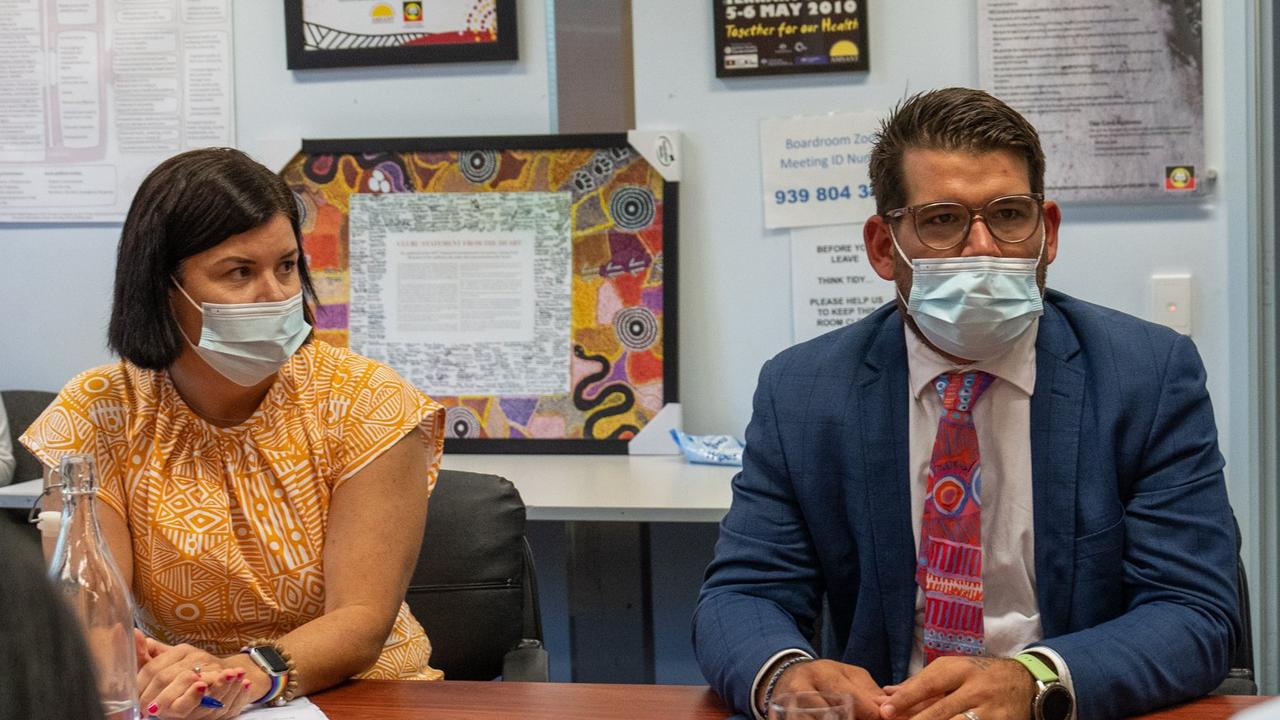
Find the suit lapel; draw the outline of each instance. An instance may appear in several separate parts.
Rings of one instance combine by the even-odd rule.
[[[1036,346],[1036,381],[1030,409],[1035,563],[1037,595],[1044,637],[1054,637],[1068,631],[1074,578],[1074,527],[1078,456],[1085,383],[1082,359],[1078,355],[1079,345],[1072,330],[1052,302],[1045,302],[1045,312],[1040,321]]]
[[[861,471],[867,491],[866,508],[870,508],[871,539],[875,546],[876,569],[883,603],[892,676],[896,682],[906,677],[913,636],[916,585],[914,579],[915,558],[911,520],[910,479],[908,473],[908,410],[907,361],[901,316],[894,311],[887,317],[856,376],[847,407],[849,427],[858,428],[862,441],[860,449],[862,468],[851,457],[853,472]],[[849,517],[856,518],[862,513],[851,513]]]

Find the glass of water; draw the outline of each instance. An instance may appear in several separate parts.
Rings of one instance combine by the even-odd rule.
[[[768,709],[768,720],[854,720],[854,701],[851,695],[843,693],[817,692],[796,692],[774,695]]]

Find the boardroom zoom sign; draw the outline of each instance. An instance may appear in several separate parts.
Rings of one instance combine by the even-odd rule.
[[[727,77],[803,73],[868,71],[869,67],[867,41],[866,0],[813,0],[791,1],[765,0],[712,0],[716,38],[715,57],[717,77]]]

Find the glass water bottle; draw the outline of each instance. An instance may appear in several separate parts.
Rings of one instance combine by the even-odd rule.
[[[61,527],[50,568],[50,577],[81,624],[94,666],[99,691],[107,720],[137,720],[139,716],[136,679],[137,670],[133,632],[133,605],[128,587],[110,553],[99,525],[96,513],[97,483],[94,460],[91,455],[70,455],[61,460],[60,470],[63,507]]]

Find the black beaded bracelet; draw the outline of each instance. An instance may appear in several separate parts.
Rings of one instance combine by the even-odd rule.
[[[760,714],[764,717],[768,717],[768,709],[772,699],[776,686],[784,672],[791,667],[795,665],[813,661],[815,659],[805,656],[796,656],[783,661],[773,672],[766,687],[763,699],[763,707]]]

